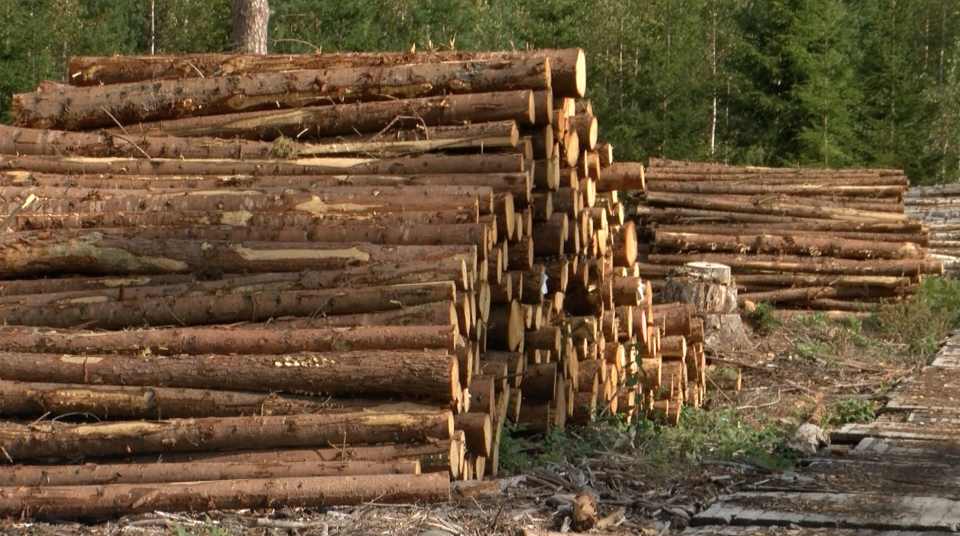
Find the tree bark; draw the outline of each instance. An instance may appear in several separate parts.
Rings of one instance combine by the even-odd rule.
[[[781,253],[854,259],[920,259],[925,257],[926,250],[910,242],[883,242],[813,236],[802,234],[786,236],[761,234],[740,236],[734,235],[679,233],[656,231],[654,237],[654,244],[661,248],[671,248],[682,251],[690,250],[722,251],[739,253],[772,254]]]
[[[628,162],[612,164],[603,170],[599,180],[597,180],[596,188],[598,192],[606,192],[623,190],[628,191],[642,190],[645,188],[644,177],[644,168],[641,163]]]
[[[737,212],[741,213],[823,219],[827,219],[856,222],[896,222],[909,219],[903,213],[883,212],[842,207],[823,206],[819,204],[794,202],[766,201],[754,204],[727,200],[715,197],[703,197],[695,195],[672,194],[659,192],[646,192],[646,203],[653,205],[663,205],[707,210]]]
[[[716,254],[667,255],[655,254],[648,255],[648,261],[655,264],[682,265],[692,261],[716,262],[730,266],[738,273],[763,273],[770,272],[848,275],[913,276],[924,274],[943,274],[943,263],[939,261],[906,259],[902,260],[872,260],[867,263],[860,260],[826,258],[821,256],[816,258],[786,255],[776,256],[751,255],[743,256],[721,253]]]
[[[910,242],[925,247],[930,244],[929,235],[921,232],[914,233],[892,232],[880,230],[874,232],[848,231],[849,227],[833,229],[828,225],[818,229],[819,225],[804,225],[799,221],[794,225],[761,224],[701,225],[657,225],[654,232],[726,235],[764,235],[787,236],[801,235],[813,237],[828,237],[858,240],[884,242]]]
[[[52,417],[81,414],[103,419],[152,419],[292,415],[312,413],[341,413],[353,411],[396,411],[407,408],[394,406],[384,401],[373,402],[351,399],[349,404],[340,405],[334,399],[220,390],[106,385],[91,385],[33,382],[23,382],[0,380],[0,414],[11,416],[36,416],[47,415]]]
[[[109,234],[92,231],[48,231],[44,232],[6,234],[0,240],[0,247],[5,250],[0,262],[0,276],[11,277],[58,273],[116,274],[121,275],[179,273],[207,273],[223,271],[262,273],[301,270],[336,269],[344,267],[382,263],[397,263],[415,260],[426,261],[467,260],[469,270],[476,267],[476,248],[471,246],[381,246],[365,243],[318,243],[201,241],[152,239]]]
[[[551,85],[555,95],[574,98],[583,97],[586,87],[586,60],[581,48],[556,50],[542,49],[526,51],[484,52],[437,51],[414,53],[397,52],[357,53],[334,53],[310,55],[271,55],[265,56],[245,55],[203,54],[168,56],[112,57],[76,57],[71,60],[67,71],[70,83],[74,85],[97,85],[165,79],[174,79],[255,73],[264,73],[314,69],[319,70],[462,61],[491,60],[515,60],[523,58],[549,58],[551,66]]]
[[[456,415],[454,419],[455,429],[464,431],[466,436],[466,445],[468,452],[476,456],[481,456],[486,457],[490,456],[493,439],[493,432],[490,415],[486,413],[476,412],[469,412]]]
[[[0,170],[6,171],[15,170],[68,174],[97,174],[151,176],[216,175],[391,175],[482,173],[508,173],[523,172],[524,155],[508,154],[485,154],[481,155],[427,155],[419,157],[384,159],[344,158],[321,158],[290,160],[238,160],[186,159],[117,159],[67,158],[43,156],[0,157]]]
[[[99,519],[158,510],[173,511],[202,511],[210,509],[267,509],[279,504],[295,507],[325,507],[339,505],[356,505],[376,502],[401,504],[449,501],[450,491],[449,476],[437,474],[422,475],[328,476],[324,477],[232,480],[224,482],[203,482],[156,484],[121,484],[98,486],[64,486],[8,488],[0,495],[0,515],[7,517],[20,516],[38,518],[76,518]]]
[[[496,60],[320,70],[309,70],[144,82],[83,88],[60,86],[46,91],[13,95],[14,125],[35,128],[55,128],[69,130],[110,127],[191,116],[207,116],[227,113],[372,100],[401,99],[433,96],[448,93],[475,93],[495,91],[550,88],[550,64],[548,59],[523,58],[514,60]]]
[[[109,456],[137,454],[228,450],[243,447],[274,448],[364,444],[409,441],[425,442],[432,438],[449,439],[453,434],[453,415],[448,410],[438,412],[313,414],[285,416],[184,419],[149,422],[138,421],[69,425],[55,422],[29,426],[10,423],[0,424],[0,438],[9,457],[15,461],[60,457]]]
[[[652,192],[662,192],[709,195],[767,195],[774,194],[826,196],[834,196],[846,198],[860,197],[873,199],[880,198],[901,198],[905,189],[902,185],[836,185],[826,182],[801,184],[763,184],[731,182],[707,182],[665,181],[647,178],[646,190]]]
[[[575,130],[578,136],[579,144],[581,150],[592,151],[596,145],[598,134],[598,125],[597,118],[592,115],[584,114],[578,114],[568,118],[569,122],[568,128]]]
[[[0,467],[0,486],[15,487],[88,486],[119,484],[147,484],[233,480],[348,476],[394,475],[420,475],[420,462],[380,462],[352,461],[348,462],[264,462],[200,463],[190,462],[154,464],[104,464],[88,463],[81,465],[44,465]]]
[[[267,0],[235,0],[233,12],[233,37],[234,51],[241,54],[262,55],[267,55],[267,36],[270,11]]]
[[[281,136],[299,141],[326,139],[336,136],[359,136],[365,140],[372,134],[390,135],[390,129],[414,129],[462,125],[466,123],[481,124],[498,121],[514,121],[518,127],[533,125],[535,121],[534,91],[518,90],[371,102],[344,103],[334,106],[322,106],[280,110],[268,110],[176,119],[146,123],[137,128],[137,132],[147,136],[209,137],[272,141]],[[120,129],[109,129],[110,134],[124,134]]]
[[[158,356],[144,355],[135,357],[111,355],[87,356],[68,356],[11,352],[0,353],[0,362],[4,363],[4,379],[29,382],[174,387],[194,389],[220,389],[257,392],[277,391],[357,395],[386,395],[415,396],[433,399],[441,403],[457,400],[460,390],[456,358],[444,350],[396,350],[392,351],[356,351],[293,353],[281,356],[252,354],[248,355]]]
[[[3,351],[75,354],[115,354],[138,355],[144,353],[160,355],[245,354],[276,355],[301,352],[400,350],[434,349],[455,352],[463,343],[454,323],[445,325],[407,326],[360,326],[317,328],[303,328],[289,331],[273,328],[273,324],[256,324],[225,327],[187,327],[167,329],[147,329],[100,332],[80,330],[75,331],[49,330],[11,326],[0,327],[3,338],[0,342]]]
[[[59,306],[55,308],[47,306],[25,307],[11,306],[0,311],[5,323],[13,325],[27,325],[65,328],[83,325],[88,328],[117,329],[144,326],[181,326],[221,324],[240,322],[264,322],[281,316],[312,317],[325,315],[356,314],[396,310],[419,304],[455,299],[455,285],[448,282],[411,285],[275,292],[266,291],[249,295],[189,296],[178,298],[161,297],[111,303],[83,303]]]

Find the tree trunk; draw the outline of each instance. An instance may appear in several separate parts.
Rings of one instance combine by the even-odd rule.
[[[743,236],[733,235],[678,233],[656,231],[653,244],[661,248],[671,248],[683,251],[688,250],[724,251],[740,253],[771,254],[782,253],[855,259],[919,259],[925,256],[925,250],[910,242],[882,242],[815,236],[800,234],[785,236],[760,234]]]
[[[717,254],[666,255],[654,254],[648,255],[648,261],[657,264],[682,265],[692,261],[700,261],[715,262],[728,265],[737,273],[763,273],[770,272],[848,275],[913,276],[923,274],[943,274],[943,263],[939,261],[906,259],[902,260],[885,260],[881,259],[864,262],[862,260],[838,259],[819,257],[815,258],[785,255],[776,256],[772,255],[767,256],[757,255],[742,256],[722,253]]]
[[[0,240],[0,247],[5,250],[0,262],[0,276],[13,277],[57,273],[116,274],[212,273],[224,270],[238,272],[276,272],[300,270],[335,269],[344,267],[383,263],[399,263],[414,260],[427,261],[466,260],[470,269],[476,268],[476,248],[471,246],[381,246],[365,243],[333,243],[245,242],[148,239],[84,231],[51,231],[43,232],[6,234]]]
[[[604,169],[599,180],[597,181],[596,188],[598,192],[605,192],[622,190],[627,191],[643,190],[645,188],[644,179],[644,168],[641,163],[628,162],[612,164]]]
[[[548,89],[550,85],[549,59],[498,60],[352,68],[332,70],[310,70],[156,81],[82,88],[59,86],[46,91],[14,95],[12,108],[15,126],[71,130],[110,127],[191,116],[207,116],[228,113],[348,102],[425,97],[450,93],[473,93],[527,89]]]
[[[29,325],[65,328],[83,325],[88,328],[119,329],[144,326],[182,326],[220,324],[240,322],[265,322],[271,319],[286,316],[312,317],[325,315],[356,314],[396,310],[425,303],[455,299],[455,286],[448,282],[412,285],[276,292],[266,291],[248,295],[188,296],[177,298],[161,297],[111,303],[83,303],[57,306],[11,307],[0,310],[5,323],[15,325]]]
[[[235,0],[233,11],[233,37],[234,51],[241,54],[262,55],[267,54],[267,36],[270,11],[267,0]]]
[[[909,233],[882,230],[870,232],[850,231],[850,226],[833,228],[828,225],[820,229],[816,229],[820,225],[806,225],[798,222],[794,225],[760,224],[733,224],[720,226],[716,225],[656,225],[655,232],[725,235],[731,236],[742,235],[764,235],[787,236],[799,235],[823,238],[827,237],[880,242],[909,242],[926,247],[929,243],[930,235],[921,232]]]
[[[217,211],[95,212],[75,212],[56,214],[20,213],[13,228],[24,231],[35,230],[144,227],[193,226],[199,225],[268,228],[302,228],[317,227],[321,219],[328,228],[352,228],[352,233],[365,228],[384,229],[384,234],[389,236],[393,232],[385,229],[398,226],[413,227],[474,223],[479,220],[478,204],[471,204],[461,208],[408,212],[364,213],[353,212],[320,214],[293,211],[281,212]],[[375,231],[362,231],[369,234]]]
[[[491,452],[491,448],[493,441],[493,431],[491,423],[491,417],[489,414],[480,412],[468,412],[456,415],[454,419],[455,429],[464,431],[466,438],[466,445],[468,452],[476,456],[488,457]]]
[[[873,210],[864,210],[839,206],[824,206],[820,204],[773,200],[756,203],[748,203],[727,200],[723,198],[655,192],[646,192],[646,202],[651,205],[663,205],[707,210],[735,212],[753,214],[800,217],[804,218],[827,219],[856,222],[894,222],[906,220],[907,216],[902,213],[890,212],[880,212]]]
[[[230,140],[214,138],[190,139],[167,137],[129,137],[121,132],[113,133],[102,131],[94,133],[57,131],[10,127],[0,124],[0,154],[81,156],[88,157],[177,158],[200,159],[208,158],[217,159],[270,159],[281,155],[275,154],[273,143],[246,140]]]
[[[537,257],[555,257],[563,255],[564,249],[564,245],[568,237],[568,214],[560,212],[550,216],[549,221],[541,223],[535,223],[532,234],[534,249],[534,255]]]
[[[69,425],[57,423],[28,426],[10,423],[0,424],[0,438],[9,457],[15,461],[60,457],[115,456],[121,455],[176,452],[214,451],[253,447],[260,448],[311,447],[333,445],[350,445],[410,441],[425,442],[432,438],[449,439],[454,434],[453,414],[447,410],[438,412],[312,414],[284,416],[183,419],[151,422],[135,421]]]
[[[417,475],[421,473],[419,462],[380,462],[352,461],[348,462],[295,462],[287,463],[273,462],[191,463],[113,464],[53,465],[0,467],[0,486],[12,487],[90,486],[116,484],[148,484],[231,480],[380,475]]]
[[[538,364],[528,365],[525,371],[521,387],[525,401],[550,401],[555,399],[557,388],[557,382],[562,380],[558,368],[558,362],[552,362]]]
[[[369,401],[350,399],[342,403],[336,399],[219,390],[105,385],[88,385],[59,383],[21,382],[0,380],[0,414],[18,416],[58,416],[84,414],[101,419],[152,419],[290,415],[313,413],[341,413],[355,411],[396,411],[408,408],[391,404],[387,401]]]
[[[82,175],[93,174],[152,176],[215,175],[396,175],[477,173],[515,173],[524,171],[524,155],[508,154],[483,154],[479,155],[429,155],[407,158],[379,159],[349,158],[321,158],[290,160],[238,160],[138,159],[117,159],[67,158],[43,156],[0,157],[0,170],[15,170]]]
[[[321,106],[280,110],[268,110],[176,119],[146,123],[136,129],[138,134],[149,136],[209,137],[272,141],[281,136],[302,142],[339,136],[360,136],[365,140],[373,133],[389,137],[395,129],[418,129],[445,126],[459,126],[465,123],[482,124],[498,121],[514,121],[517,126],[529,126],[535,123],[535,92],[528,90],[517,90],[370,102],[343,103],[336,106]],[[124,134],[121,129],[109,129],[110,134]]]
[[[444,404],[457,399],[460,393],[457,359],[443,350],[393,350],[380,351],[292,353],[281,356],[252,354],[248,355],[158,356],[67,356],[10,352],[0,353],[5,379],[29,382],[175,387],[195,389],[220,389],[257,392],[273,391],[339,394],[354,396],[369,394],[428,397]]]
[[[765,184],[729,182],[698,182],[654,180],[648,177],[645,191],[709,195],[796,195],[833,196],[847,198],[861,197],[873,199],[880,198],[889,198],[900,199],[906,189],[900,185],[836,185],[831,183],[783,184]]]
[[[736,280],[737,285],[748,289],[752,286],[828,286],[901,288],[913,284],[912,278],[906,277],[884,276],[858,276],[798,274],[751,274],[747,275],[737,275]]]
[[[9,326],[0,327],[3,337],[0,344],[3,351],[75,354],[116,354],[136,355],[144,353],[161,355],[244,354],[276,355],[301,352],[357,351],[434,349],[452,352],[464,344],[453,323],[448,325],[408,326],[358,326],[281,330],[273,328],[271,324],[257,324],[226,327],[187,327],[168,329],[149,329],[102,332],[50,330]]]
[[[413,53],[398,52],[354,53],[334,53],[310,55],[271,55],[265,56],[245,55],[204,54],[168,56],[113,57],[76,57],[71,60],[68,69],[70,83],[76,85],[98,85],[164,79],[175,79],[251,73],[264,73],[303,70],[319,70],[462,61],[493,60],[517,60],[525,58],[548,58],[551,66],[551,85],[555,96],[582,98],[586,88],[586,62],[583,50],[578,48],[556,50],[542,49],[526,51],[484,52],[437,51]]]
[[[158,510],[171,511],[204,511],[212,508],[232,510],[249,509],[268,509],[280,504],[292,507],[325,507],[341,505],[357,505],[375,502],[404,504],[449,501],[450,491],[449,476],[437,474],[420,475],[382,475],[233,480],[227,481],[156,484],[121,484],[98,486],[54,486],[38,488],[28,487],[13,489],[0,495],[0,515],[58,519],[75,518],[99,519]]]
[[[596,145],[598,133],[598,125],[597,118],[592,115],[583,114],[580,114],[569,117],[569,128],[575,130],[578,136],[579,144],[581,150],[592,151]]]

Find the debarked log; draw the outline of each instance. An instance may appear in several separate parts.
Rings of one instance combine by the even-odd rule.
[[[7,517],[48,518],[106,518],[122,515],[160,510],[171,511],[203,511],[211,509],[265,509],[280,504],[292,507],[326,507],[338,505],[355,505],[376,502],[401,504],[448,501],[450,496],[449,476],[440,474],[410,475],[325,476],[321,477],[235,480],[224,481],[158,484],[121,484],[97,486],[69,486],[0,488],[0,515]]]
[[[198,389],[223,389],[239,391],[301,393],[356,396],[361,395],[397,395],[423,398],[445,403],[458,399],[461,394],[457,358],[444,350],[393,350],[389,351],[325,352],[307,352],[278,355],[208,355],[142,356],[98,355],[78,356],[8,352],[0,352],[5,379],[28,382],[176,387]]]

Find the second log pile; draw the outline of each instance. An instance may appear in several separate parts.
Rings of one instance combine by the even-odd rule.
[[[903,195],[907,213],[910,217],[922,220],[929,230],[929,248],[935,259],[943,261],[946,270],[954,274],[960,271],[960,204],[960,185],[954,184],[913,187]]]
[[[0,192],[5,205],[0,262],[0,414],[0,459],[12,465],[0,468],[0,515],[91,517],[138,511],[446,500],[450,478],[478,478],[498,472],[499,439],[508,420],[533,433],[615,412],[630,420],[651,414],[677,423],[683,404],[701,405],[705,390],[702,333],[684,306],[653,309],[650,284],[640,280],[635,227],[624,218],[615,189],[638,189],[642,183],[635,164],[613,164],[611,146],[596,143],[597,125],[585,96],[585,61],[581,50],[512,53],[332,54],[309,56],[213,56],[73,59],[66,85],[14,97],[16,126],[0,128]],[[50,465],[73,460],[91,462],[82,466]]]
[[[662,280],[671,269],[692,261],[707,261],[731,266],[738,290],[738,302],[767,302],[827,310],[858,310],[869,304],[913,294],[922,275],[943,273],[943,264],[930,256],[928,231],[923,222],[905,214],[903,198],[909,181],[902,171],[758,168],[652,159],[645,169],[645,188],[636,214],[650,234],[651,250],[642,253],[641,276]]]

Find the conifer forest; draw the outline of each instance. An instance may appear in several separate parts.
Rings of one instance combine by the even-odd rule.
[[[450,49],[469,50],[582,47],[587,53],[589,97],[602,126],[600,137],[613,143],[619,160],[644,160],[651,157],[773,166],[904,168],[914,185],[956,182],[960,174],[960,3],[955,0],[572,0],[270,0],[269,52],[276,53]],[[68,59],[77,55],[223,52],[231,50],[231,0],[0,0],[0,118],[9,123],[11,94],[34,90],[41,80],[62,81]]]

